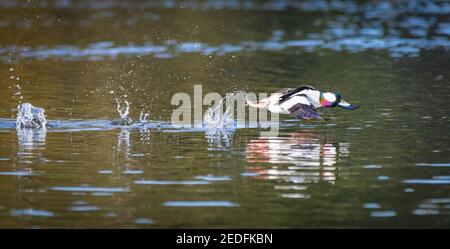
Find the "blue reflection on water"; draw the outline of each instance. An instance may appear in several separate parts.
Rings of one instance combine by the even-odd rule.
[[[13,216],[28,216],[47,217],[52,217],[56,215],[53,213],[54,212],[42,210],[28,209],[21,209],[19,210],[13,210],[9,213]]]
[[[232,179],[228,176],[216,176],[210,175],[207,175],[203,176],[197,176],[194,178],[207,181],[227,181]]]
[[[152,224],[155,222],[151,219],[147,218],[138,218],[134,220],[134,223],[137,224]]]
[[[398,214],[394,211],[390,210],[388,211],[372,211],[370,214],[370,216],[379,218],[390,217],[394,217]]]
[[[126,192],[130,191],[126,188],[118,187],[89,187],[79,186],[75,186],[73,187],[54,187],[50,188],[51,190],[60,191],[83,192]]]
[[[186,53],[195,53],[203,55],[216,55],[221,56],[232,53],[243,52],[284,50],[293,48],[302,49],[308,52],[312,52],[321,49],[328,49],[336,51],[344,51],[354,53],[369,50],[387,50],[392,57],[401,57],[406,56],[417,57],[422,49],[434,49],[439,48],[450,49],[450,42],[448,39],[439,37],[430,39],[418,38],[378,37],[374,37],[370,36],[362,36],[346,37],[330,41],[313,39],[307,39],[283,41],[247,41],[234,44],[211,45],[204,43],[180,43],[175,46],[150,44],[93,48],[83,48],[71,45],[61,45],[54,47],[47,47],[35,48],[11,46],[0,51],[0,58],[7,63],[11,58],[10,54],[14,54],[17,59],[24,58],[34,58],[38,59],[57,58],[65,60],[99,60],[105,58],[116,58],[117,56],[148,55],[163,59],[176,57]]]
[[[450,167],[450,163],[417,163],[416,166],[429,167]]]
[[[380,204],[376,203],[365,203],[364,206],[364,208],[371,209],[377,209],[381,208]]]
[[[30,176],[35,175],[35,173],[26,171],[14,171],[10,172],[0,172],[0,175],[9,176]]]
[[[431,179],[410,179],[403,181],[404,183],[411,184],[416,184],[435,185],[440,184],[445,185],[450,184],[450,178],[444,177],[445,178],[439,177],[434,177]]]
[[[219,44],[210,44],[202,42],[195,38],[182,41],[171,38],[158,44],[154,44],[148,35],[144,36],[144,44],[138,44],[131,41],[126,44],[117,44],[110,40],[91,42],[87,47],[68,44],[58,44],[54,46],[36,45],[34,47],[10,45],[6,44],[0,50],[0,59],[8,63],[15,59],[28,58],[44,59],[49,58],[57,58],[65,60],[99,60],[121,56],[150,55],[162,59],[172,58],[188,53],[222,56],[231,53],[261,51],[279,51],[287,49],[298,49],[309,52],[327,49],[338,51],[357,52],[369,50],[385,50],[393,57],[401,57],[405,56],[416,57],[420,55],[421,50],[428,49],[450,48],[450,23],[442,18],[437,18],[438,15],[448,15],[450,11],[450,3],[441,1],[423,1],[419,0],[403,1],[369,1],[362,3],[351,1],[269,1],[262,3],[255,1],[247,1],[243,3],[231,1],[206,1],[202,2],[192,1],[159,1],[151,3],[131,3],[124,1],[111,0],[106,3],[92,0],[88,4],[75,1],[60,5],[72,9],[104,9],[112,11],[118,9],[136,9],[158,11],[159,8],[175,8],[190,9],[199,11],[214,10],[238,9],[244,11],[278,11],[295,10],[301,13],[327,13],[327,19],[322,15],[315,16],[313,20],[314,31],[307,32],[300,25],[289,31],[278,28],[271,31],[271,37],[259,40],[243,40],[230,42],[225,39]],[[133,26],[140,21],[148,21],[148,13],[144,10],[143,13],[137,12],[132,21],[122,25]],[[24,8],[29,6],[4,0],[0,0],[0,7],[7,8]],[[91,15],[85,21],[87,26],[91,25],[98,20],[104,18],[110,18],[110,15]],[[43,8],[60,8],[59,0],[52,4],[42,1],[33,2]],[[164,25],[156,13],[150,18],[159,25]],[[3,22],[1,26],[6,27],[19,24],[12,22]],[[296,32],[302,33],[302,35],[292,36]],[[337,11],[332,16],[329,11]]]
[[[143,185],[201,185],[208,184],[211,182],[207,181],[200,181],[193,180],[179,181],[161,180],[137,180],[133,183]]]
[[[96,211],[100,210],[100,208],[96,206],[73,206],[69,207],[70,212],[71,211],[78,212],[87,212]]]
[[[238,206],[238,204],[228,201],[168,201],[164,203],[164,206],[181,207],[233,207]]]

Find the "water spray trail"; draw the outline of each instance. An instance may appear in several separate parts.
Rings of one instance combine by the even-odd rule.
[[[149,114],[148,113],[144,113],[144,111],[141,111],[139,120],[140,124],[144,124],[148,122],[147,117],[148,119]]]
[[[18,129],[21,128],[46,128],[47,121],[45,113],[45,111],[43,108],[35,107],[32,105],[28,103],[18,104],[18,112],[16,120],[16,126]]]
[[[233,114],[233,110],[232,106],[228,106],[227,105],[226,110],[223,114],[222,112],[223,104],[230,97],[224,97],[219,103],[214,106],[210,107],[205,113],[203,120],[203,124],[205,128],[210,129],[221,129],[232,128],[234,125]]]
[[[235,127],[235,123],[233,117],[234,108],[231,106],[226,105],[226,109],[224,113],[222,113],[223,103],[228,101],[228,99],[232,96],[228,96],[221,99],[219,103],[209,108],[205,113],[203,120],[203,126],[207,129],[205,132],[205,138],[207,139],[209,146],[207,147],[211,150],[221,150],[230,148],[232,144],[232,135],[234,130],[229,130]]]
[[[133,121],[129,116],[128,118],[129,113],[130,103],[126,100],[124,101],[126,105],[126,107],[124,108],[122,108],[119,100],[117,98],[116,100],[117,106],[117,110],[120,116],[121,120],[121,124],[124,125],[130,125]]]

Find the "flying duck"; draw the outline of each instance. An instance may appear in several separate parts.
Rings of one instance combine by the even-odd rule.
[[[259,101],[246,100],[248,105],[256,108],[263,108],[275,113],[288,114],[301,119],[322,119],[316,109],[322,107],[326,108],[339,106],[340,107],[347,110],[353,110],[358,108],[359,106],[351,104],[343,100],[339,93],[323,92],[320,91],[311,86],[303,86],[296,88],[291,88],[283,89],[267,98],[265,98]]]

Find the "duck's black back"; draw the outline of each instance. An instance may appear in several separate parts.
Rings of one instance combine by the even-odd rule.
[[[317,90],[313,87],[308,85],[305,85],[289,91],[285,94],[280,97],[279,102],[280,103],[282,103],[286,101],[291,97],[297,93],[307,89],[312,90]]]

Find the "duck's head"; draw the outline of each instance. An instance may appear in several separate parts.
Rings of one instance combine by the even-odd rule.
[[[321,106],[326,108],[331,107],[335,107],[337,106],[347,110],[354,110],[358,108],[360,106],[354,105],[353,105],[343,100],[341,95],[338,93],[324,92],[326,93],[320,93],[320,102]]]

